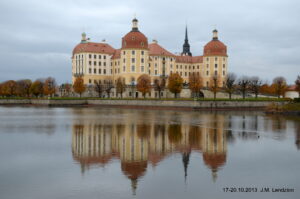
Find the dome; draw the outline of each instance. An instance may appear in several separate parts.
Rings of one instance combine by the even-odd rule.
[[[127,48],[137,48],[148,49],[148,41],[145,35],[142,33],[138,31],[131,31],[122,38],[122,49]]]
[[[213,30],[213,40],[207,43],[204,47],[204,51],[203,55],[206,56],[227,56],[227,46],[225,44],[218,40],[218,32],[217,30]]]
[[[122,38],[122,49],[127,48],[137,48],[148,49],[148,41],[146,36],[138,30],[138,21],[135,17],[132,21],[132,30],[128,33]]]

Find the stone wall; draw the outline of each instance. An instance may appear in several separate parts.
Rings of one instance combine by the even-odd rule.
[[[18,100],[0,99],[0,105],[27,105],[25,104],[32,105],[55,106],[78,106],[82,105],[103,106],[114,106],[137,107],[160,107],[181,108],[204,109],[237,109],[241,108],[248,109],[262,108],[266,107],[272,103],[284,104],[289,102],[281,102],[259,101],[205,101],[173,100],[104,100],[106,99],[100,100],[88,100],[84,99],[80,100],[51,100],[31,99],[33,100],[27,99]]]

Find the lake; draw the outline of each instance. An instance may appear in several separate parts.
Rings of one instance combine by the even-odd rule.
[[[32,199],[36,198],[51,199],[70,198],[74,199],[90,198],[113,199],[140,198],[144,199],[165,198],[179,199],[188,198],[194,199],[203,198],[279,198],[300,198],[300,117],[268,116],[261,112],[233,111],[213,112],[128,109],[92,107],[60,108],[36,107],[9,107],[1,106],[0,111],[0,199]],[[286,192],[273,192],[282,190]]]

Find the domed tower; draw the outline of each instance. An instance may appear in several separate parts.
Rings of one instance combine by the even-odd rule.
[[[213,37],[211,41],[207,43],[204,47],[203,57],[204,69],[204,74],[205,86],[208,86],[210,77],[216,75],[220,77],[220,85],[218,86],[223,86],[224,81],[227,74],[227,68],[228,64],[227,59],[228,59],[227,50],[227,46],[218,39],[218,32],[215,28],[215,30],[213,30]]]
[[[120,64],[121,68],[120,72],[124,79],[125,77],[125,82],[127,85],[136,84],[137,78],[142,74],[147,73],[148,69],[149,52],[148,45],[148,40],[146,36],[138,30],[138,21],[135,17],[132,21],[132,30],[128,33],[122,38],[121,58],[121,62]]]

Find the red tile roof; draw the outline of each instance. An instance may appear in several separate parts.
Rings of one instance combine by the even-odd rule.
[[[176,56],[176,62],[179,63],[203,63],[203,56]]]
[[[149,55],[153,55],[151,56],[155,55],[166,56],[170,56],[174,57],[177,56],[173,54],[168,51],[159,45],[160,44],[155,43],[151,43],[150,45],[149,43]]]
[[[122,49],[127,48],[137,48],[148,49],[148,40],[146,36],[142,33],[138,31],[132,31],[128,33],[122,38]]]
[[[227,56],[227,49],[226,45],[217,39],[215,40],[213,40],[208,43],[204,46],[204,51],[203,55],[206,56]]]
[[[122,49],[116,49],[112,57],[112,59],[119,59],[120,58],[121,50]]]
[[[87,43],[81,43],[76,46],[73,50],[73,56],[77,53],[88,52],[93,53],[97,53],[112,54],[110,55],[114,54],[115,50],[115,49],[108,44],[104,43],[101,43],[89,42]]]

